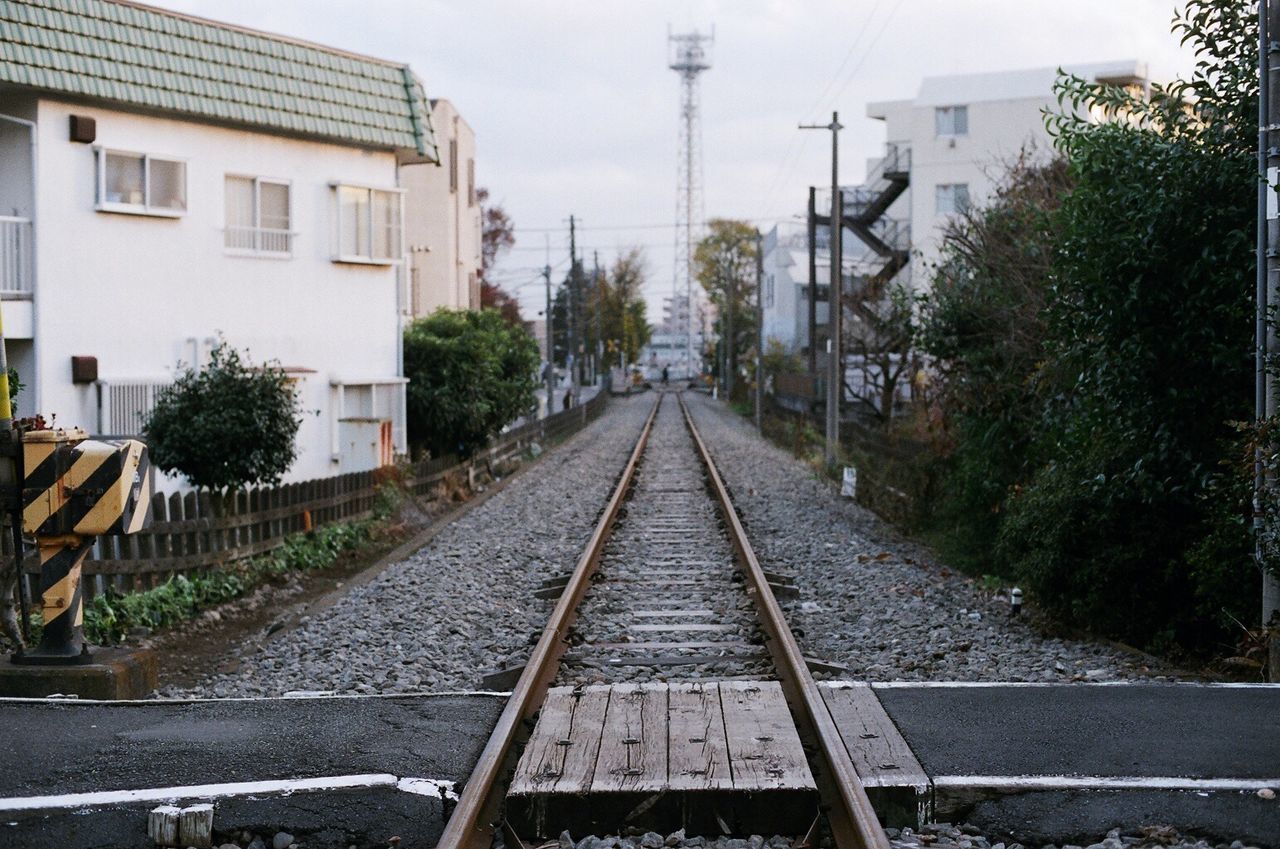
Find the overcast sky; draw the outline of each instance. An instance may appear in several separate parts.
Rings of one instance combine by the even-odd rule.
[[[829,136],[795,128],[799,122],[827,123],[834,108],[842,114],[842,182],[855,183],[884,140],[882,124],[865,118],[866,102],[914,96],[922,76],[993,71],[1123,59],[1145,59],[1157,80],[1189,72],[1195,59],[1168,32],[1175,0],[597,0],[508,0],[157,0],[160,6],[412,64],[431,96],[451,99],[478,134],[478,181],[517,223],[517,248],[501,263],[500,280],[524,302],[526,319],[543,308],[540,272],[549,243],[551,264],[562,278],[567,262],[569,213],[581,220],[580,246],[606,263],[631,244],[645,247],[650,271],[651,321],[672,280],[679,87],[677,74],[667,69],[667,32],[716,27],[711,69],[702,76],[705,214],[753,219],[762,227],[804,210],[808,184],[829,182]]]

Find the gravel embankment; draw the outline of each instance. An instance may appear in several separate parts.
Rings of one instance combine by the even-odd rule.
[[[1104,644],[1044,637],[1025,619],[1010,619],[1008,602],[980,591],[973,581],[932,562],[928,552],[901,537],[869,511],[837,496],[834,488],[785,451],[758,436],[749,422],[708,397],[686,392],[686,400],[741,513],[753,546],[765,567],[794,572],[802,596],[788,605],[790,623],[808,654],[847,665],[849,673],[838,676],[874,681],[903,680],[1021,681],[1044,682],[1129,680],[1170,677],[1171,670],[1151,669],[1145,659]]]
[[[791,838],[776,835],[767,839],[757,834],[746,838],[688,836],[681,830],[665,837],[654,832],[624,836],[597,837],[593,835],[575,840],[567,831],[560,836],[557,849],[788,849],[796,842]],[[972,826],[940,823],[923,826],[918,832],[911,829],[886,829],[892,849],[1030,849],[1019,843],[989,838]],[[1136,829],[1114,829],[1086,847],[1064,844],[1061,849],[1253,849],[1241,841],[1216,844],[1179,833],[1172,828],[1150,826]],[[1055,844],[1036,845],[1036,849],[1060,849]]]
[[[651,394],[627,399],[614,399],[604,417],[550,452],[484,504],[460,517],[410,558],[385,570],[368,584],[352,589],[344,600],[292,630],[243,649],[237,668],[188,689],[161,690],[165,697],[260,697],[302,690],[362,694],[475,689],[484,673],[509,660],[523,663],[548,614],[550,602],[531,599],[542,579],[570,571],[590,534],[655,398]]]

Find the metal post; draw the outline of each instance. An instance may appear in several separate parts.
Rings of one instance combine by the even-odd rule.
[[[736,342],[734,326],[734,318],[736,299],[736,269],[725,265],[726,319],[724,330],[725,348],[725,368],[724,389],[727,401],[732,401],[737,361],[736,353]]]
[[[551,266],[546,264],[543,271],[546,290],[546,325],[545,329],[546,339],[547,367],[545,378],[547,397],[547,416],[553,415],[555,402],[554,397],[556,378],[554,359],[554,326],[552,309]]]
[[[593,251],[594,269],[595,315],[596,337],[596,345],[595,360],[598,379],[594,382],[603,387],[604,363],[604,349],[602,316],[604,305],[603,277],[601,273],[598,256],[598,251]]]
[[[810,186],[809,190],[808,211],[808,323],[808,373],[816,376],[817,346],[817,286],[816,263],[816,187]]]
[[[762,417],[764,385],[764,374],[763,363],[765,335],[764,330],[763,266],[762,236],[758,229],[755,240],[756,244],[757,333],[755,376],[756,389],[755,396],[755,424],[758,432],[762,432]]]
[[[578,321],[579,269],[576,248],[576,223],[575,216],[571,214],[570,221],[571,255],[569,282],[569,326],[568,347],[569,351],[567,364],[570,374],[570,384],[571,396],[575,405],[579,401],[578,350],[580,343]]]
[[[838,133],[842,127],[838,120],[838,112],[833,112],[831,124],[825,125],[801,125],[801,129],[828,129],[832,135],[831,181],[830,246],[829,250],[831,267],[829,300],[828,381],[826,396],[826,439],[825,458],[828,465],[833,465],[837,461],[839,441],[839,419],[843,380],[843,366],[841,345],[842,277],[842,208],[838,177]]]
[[[1266,310],[1280,301],[1280,216],[1270,208],[1268,193],[1280,175],[1280,134],[1276,128],[1280,121],[1280,46],[1273,43],[1271,34],[1280,32],[1280,4],[1263,0],[1259,3],[1260,93],[1260,131],[1259,158],[1266,167],[1259,197],[1260,225],[1265,224],[1265,244],[1259,239],[1259,266],[1265,265],[1265,274],[1259,274],[1259,329],[1263,344],[1258,354],[1260,360],[1259,379],[1262,386],[1263,415],[1269,419],[1277,414],[1277,400],[1274,382],[1265,375],[1267,354],[1277,350],[1276,330],[1273,323],[1266,321]],[[1262,625],[1274,625],[1280,613],[1280,576],[1264,561],[1262,576]],[[1280,633],[1273,633],[1269,641],[1269,681],[1280,681]],[[1275,486],[1263,473],[1258,482],[1261,487]],[[1261,528],[1266,529],[1266,518],[1260,516]],[[1259,458],[1257,471],[1264,472]]]

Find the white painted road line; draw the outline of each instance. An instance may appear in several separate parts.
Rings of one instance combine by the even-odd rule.
[[[285,795],[293,793],[357,789],[389,788],[417,795],[456,799],[453,781],[418,778],[402,778],[389,774],[359,774],[353,775],[298,779],[274,780],[90,792],[69,794],[6,798],[0,799],[0,813],[92,808],[143,802],[173,802],[183,800],[265,795]]]
[[[1114,777],[1062,775],[1040,776],[950,775],[932,777],[934,789],[986,789],[1006,791],[1051,790],[1138,790],[1224,792],[1256,792],[1260,790],[1280,788],[1280,777],[1265,779],[1202,779],[1179,777],[1152,777],[1132,776]]]
[[[1010,682],[922,681],[903,681],[871,682],[870,686],[874,689],[969,689],[994,688],[1016,689],[1033,688],[1092,688],[1155,687],[1167,689],[1243,689],[1280,690],[1280,683],[1155,681],[1124,680],[1120,681],[1090,681]],[[827,681],[822,684],[836,689],[855,685],[862,682]]]

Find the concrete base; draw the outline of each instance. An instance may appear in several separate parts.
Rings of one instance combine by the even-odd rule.
[[[75,695],[85,699],[104,700],[129,700],[146,698],[157,688],[157,664],[153,651],[141,649],[99,648],[92,650],[92,661],[84,664],[45,666],[15,664],[8,660],[0,661],[0,697],[18,697],[41,698],[56,694]]]

